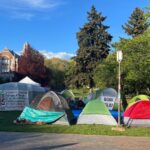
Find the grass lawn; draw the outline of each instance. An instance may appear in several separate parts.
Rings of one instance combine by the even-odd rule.
[[[75,125],[71,126],[53,125],[21,125],[23,124],[17,125],[13,124],[13,120],[17,118],[19,116],[20,112],[14,111],[10,111],[12,112],[0,112],[0,131],[4,131],[23,132],[39,132],[52,133],[56,133],[77,134],[96,135],[104,135],[117,136],[121,135],[122,136],[150,136],[150,128],[126,128],[124,132],[113,131],[111,130],[112,126],[96,125]]]

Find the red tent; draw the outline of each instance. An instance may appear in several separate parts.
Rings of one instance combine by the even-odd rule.
[[[126,110],[124,113],[124,123],[129,126],[141,126],[150,127],[150,101],[138,101],[138,102],[132,105],[128,108]]]

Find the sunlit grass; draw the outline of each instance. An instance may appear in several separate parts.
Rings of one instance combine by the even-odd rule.
[[[47,125],[49,124],[43,125],[26,125],[18,124],[20,125],[13,124],[13,120],[17,118],[19,116],[20,112],[14,111],[10,111],[12,112],[0,112],[0,131],[4,131],[19,132],[35,132],[54,133],[58,133],[73,134],[77,134],[96,135],[102,135],[117,136],[121,135],[122,136],[150,136],[150,128],[125,128],[125,130],[124,132],[114,131],[112,130],[112,126],[98,125],[75,125],[71,126],[55,125]]]

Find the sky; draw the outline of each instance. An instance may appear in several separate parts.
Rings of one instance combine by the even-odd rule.
[[[22,52],[23,44],[26,42],[30,43],[31,46],[41,52],[49,58],[54,57],[58,57],[64,59],[68,59],[76,54],[78,47],[76,33],[80,31],[80,29],[87,21],[87,12],[91,10],[91,6],[93,5],[96,7],[97,11],[102,13],[102,15],[107,17],[103,24],[110,26],[108,31],[113,37],[112,43],[113,42],[119,41],[119,37],[127,37],[122,28],[122,25],[127,22],[131,14],[136,7],[143,9],[150,4],[149,0],[0,0],[0,50],[1,52],[4,48],[8,48],[20,54]]]

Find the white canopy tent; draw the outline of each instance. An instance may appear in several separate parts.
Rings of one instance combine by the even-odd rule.
[[[40,86],[40,84],[34,81],[27,76],[26,77],[19,81],[19,83],[32,84],[33,85]]]
[[[34,98],[36,96],[40,94],[41,94],[45,93],[45,89],[43,87],[27,83],[9,82],[10,83],[0,84],[0,111],[18,110],[23,110],[24,107],[29,105]]]

